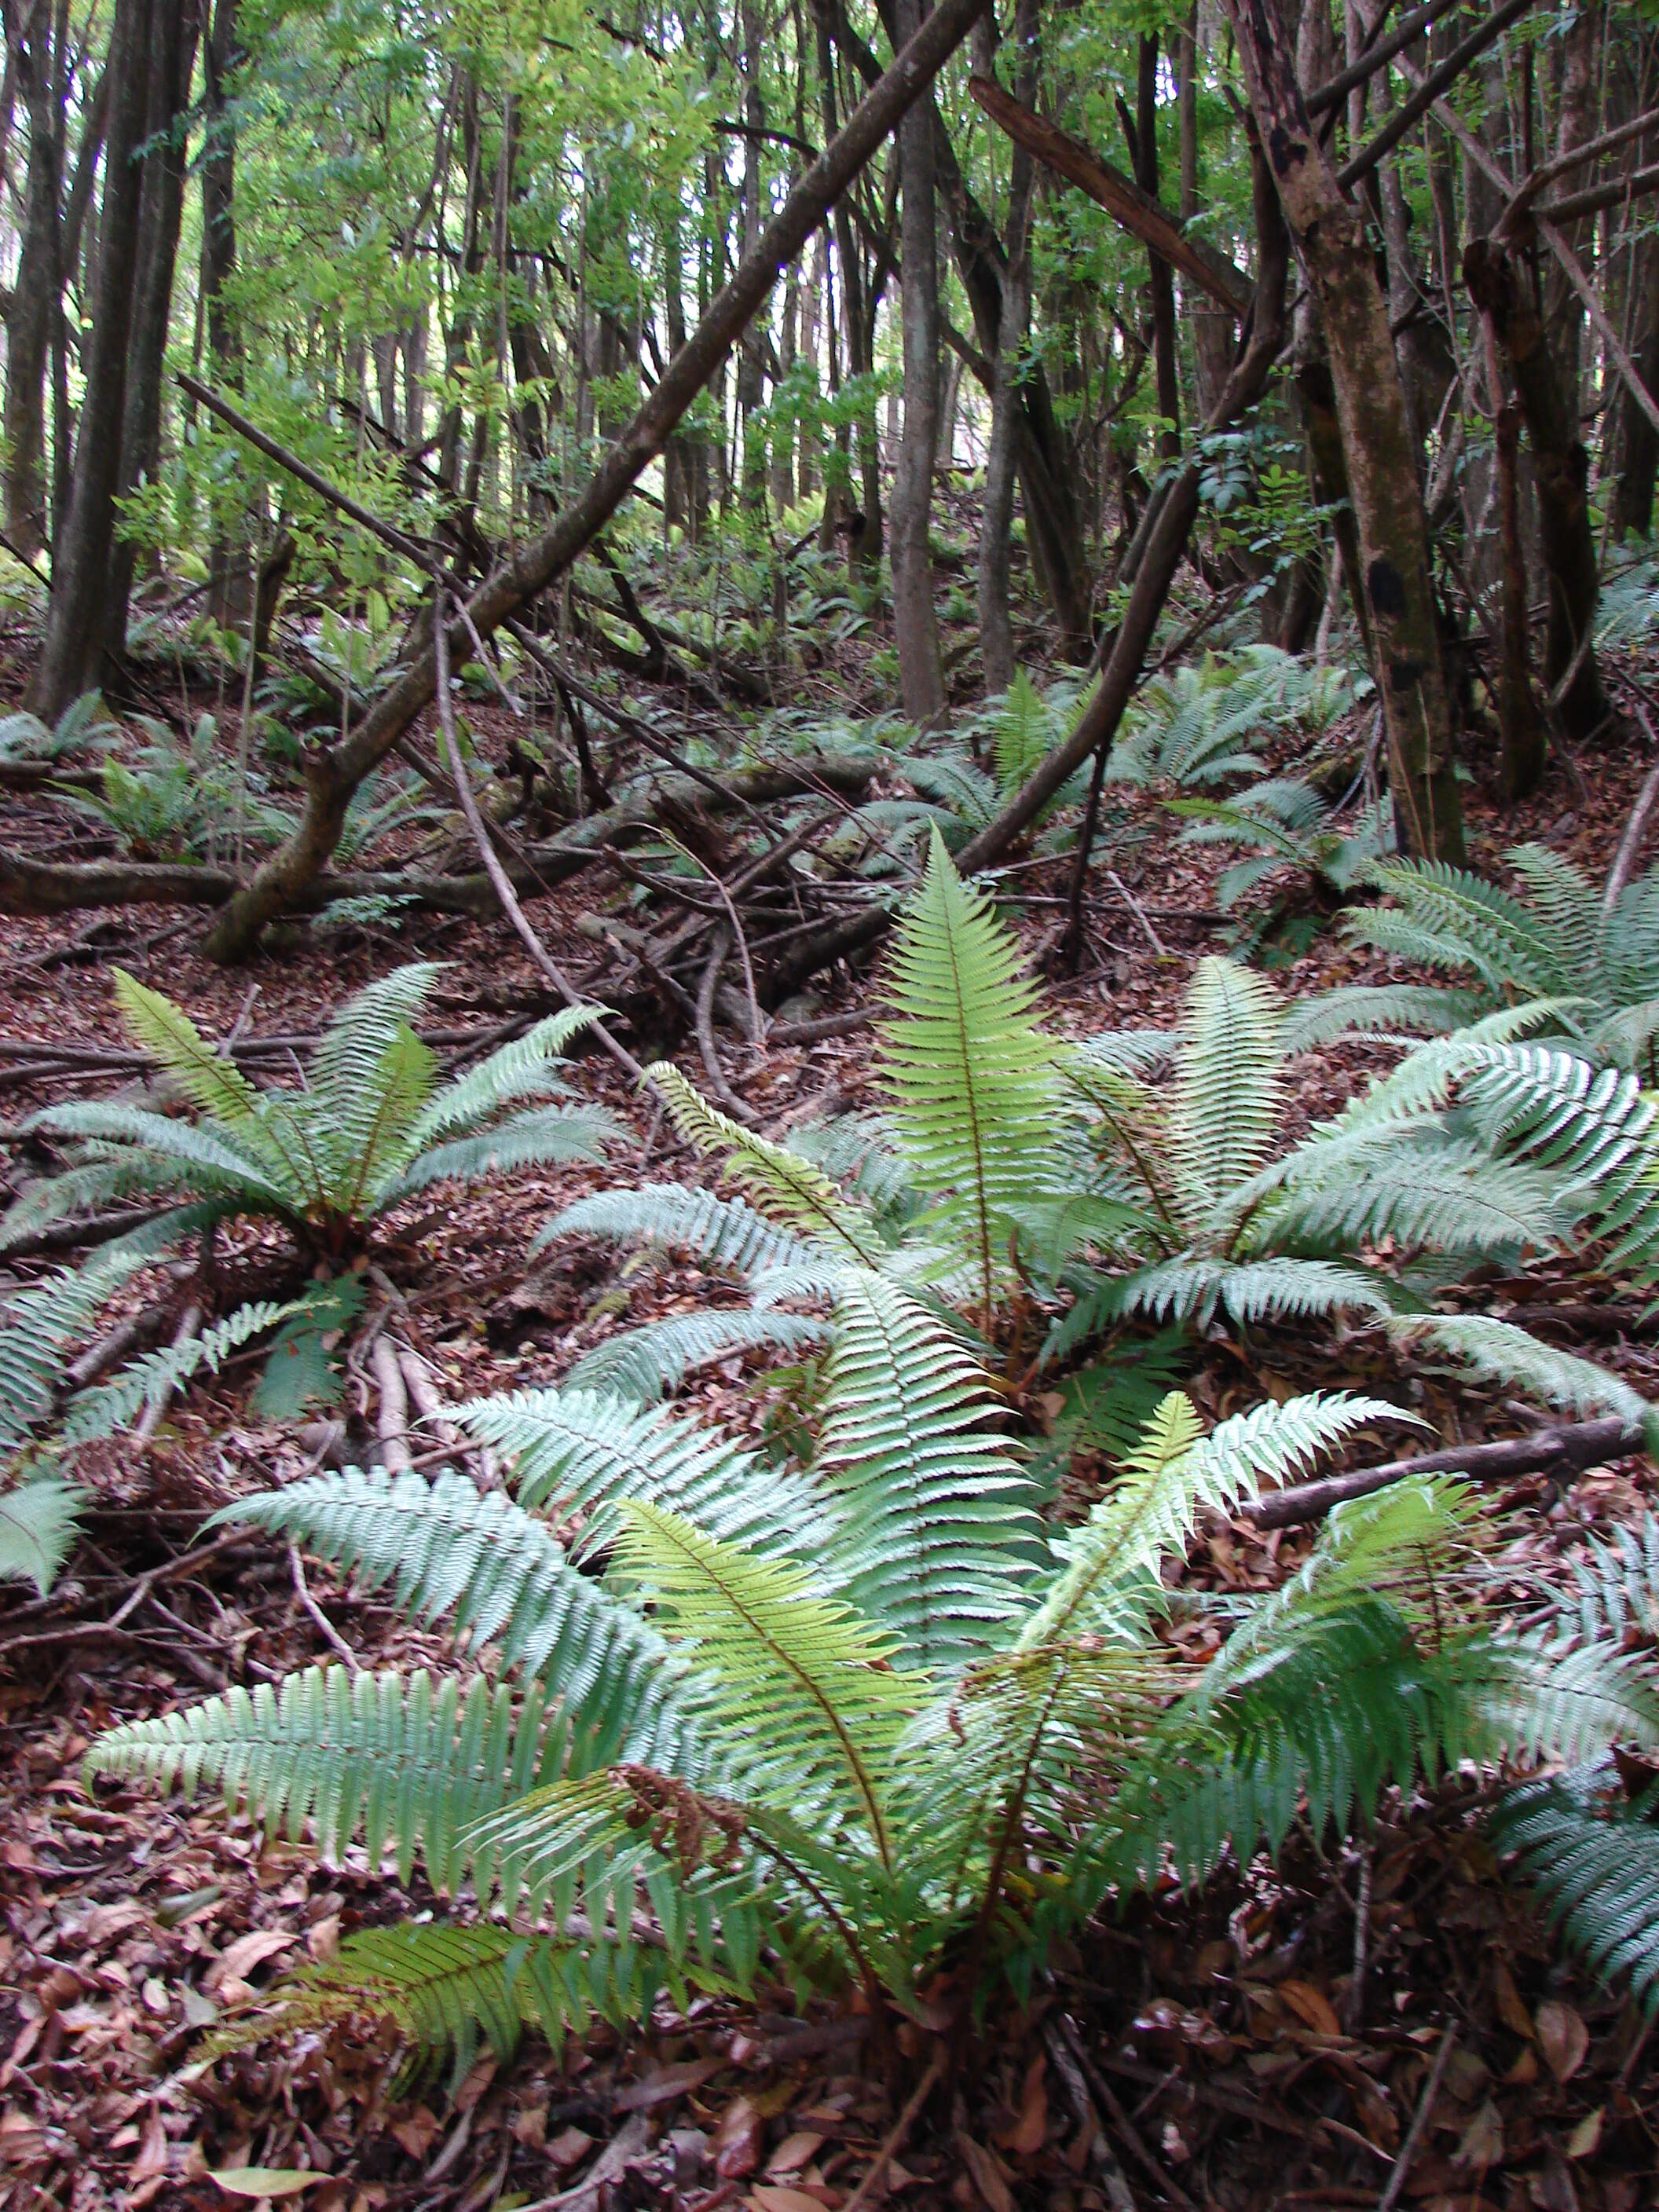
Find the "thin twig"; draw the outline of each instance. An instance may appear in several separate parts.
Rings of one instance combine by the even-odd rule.
[[[1640,856],[1648,825],[1659,799],[1659,764],[1656,764],[1646,778],[1633,805],[1607,881],[1602,904],[1603,921],[1609,921]],[[1638,698],[1632,703],[1650,743],[1659,748],[1659,740],[1643,704]]]
[[[301,1604],[328,1644],[336,1651],[352,1674],[359,1673],[361,1663],[354,1650],[328,1620],[309,1589],[300,1553],[295,1542],[290,1540],[288,1546],[288,1559],[295,1594]]]
[[[752,1126],[756,1118],[751,1110],[733,1091],[720,1064],[714,1033],[713,1011],[721,969],[731,945],[729,932],[723,924],[717,929],[710,956],[703,971],[696,1007],[696,1029],[700,1051],[710,1085],[727,1113],[744,1126]]]
[[[936,2051],[920,2084],[911,2095],[842,2212],[860,2212],[879,2185],[890,2162],[906,2142],[921,2111],[944,2072],[944,2051]]]
[[[1044,2045],[1080,2124],[1089,2130],[1091,2156],[1098,2172],[1113,2212],[1136,2212],[1136,2203],[1122,2168],[1109,2142],[1074,2042],[1066,2036],[1062,2020],[1052,2016],[1044,2024]]]
[[[1350,2036],[1357,2033],[1363,2024],[1374,1869],[1373,1854],[1369,1847],[1363,1850],[1360,1860],[1350,1982],[1344,2008],[1344,2026]]]
[[[1393,2212],[1403,2191],[1431,2118],[1432,2109],[1448,2062],[1458,2039],[1458,2027],[1455,2021],[1447,2029],[1436,2056],[1407,2134],[1377,2205],[1376,2212]]]
[[[501,907],[536,964],[568,1005],[574,1008],[586,1003],[551,959],[525,914],[485,828],[462,758],[454,723],[445,616],[446,594],[441,589],[435,593],[434,629],[436,665],[436,693],[441,731],[451,773],[466,822]],[[646,1082],[644,1067],[618,1042],[602,1022],[594,1022],[591,1030],[611,1055],[637,1082]]]
[[[141,1449],[149,1446],[159,1429],[173,1393],[174,1382],[169,1378],[156,1396],[147,1399],[132,1435],[135,1446]],[[205,1310],[198,1301],[192,1301],[185,1309],[172,1342],[174,1349],[180,1349],[198,1334]]]
[[[1168,957],[1168,949],[1160,939],[1145,908],[1124,883],[1115,869],[1109,867],[1103,872],[1119,893],[1145,933],[1157,954],[1161,957]]]

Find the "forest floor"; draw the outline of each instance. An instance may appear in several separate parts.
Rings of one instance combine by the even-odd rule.
[[[190,1558],[202,1518],[228,1497],[296,1474],[306,1450],[248,1411],[249,1366],[234,1363],[177,1406],[151,1449],[101,1447],[86,1538],[50,1601],[0,1596],[0,2203],[76,2212],[232,2204],[212,2173],[246,2166],[313,2168],[306,2212],[562,2203],[824,2212],[845,2206],[896,2117],[886,2087],[861,2071],[857,2016],[796,2019],[708,2000],[625,2039],[602,2027],[561,2051],[530,2040],[509,2064],[482,2057],[453,2094],[441,2079],[395,2094],[377,2052],[313,2038],[194,2066],[200,2030],[299,1959],[325,1959],[343,1932],[425,1905],[352,1851],[337,1868],[216,1804],[81,1782],[79,1759],[100,1729],[349,1650],[364,1668],[444,1658],[446,1644],[255,1535]],[[1410,1802],[1392,1802],[1363,1844],[1254,1864],[1191,1899],[1172,1889],[1091,1929],[1024,2016],[988,2024],[981,2052],[902,2141],[880,2193],[906,2208],[1341,2207],[1401,2202],[1443,2212],[1631,2212],[1659,2201],[1659,2125],[1647,2029],[1632,2008],[1577,1972],[1478,1834],[1479,1780],[1464,1775]],[[553,1381],[612,1328],[732,1294],[686,1267],[650,1267],[617,1285],[606,1255],[564,1244],[532,1266],[526,1248],[550,1212],[599,1182],[675,1171],[674,1146],[599,1055],[586,1055],[579,1079],[629,1121],[638,1141],[605,1168],[522,1174],[394,1223],[379,1252],[405,1335],[452,1398]],[[101,921],[0,921],[7,1038],[112,1042],[112,963],[179,998],[209,1033],[308,1030],[352,988],[401,958],[448,962],[430,1018],[474,1026],[545,1008],[544,988],[506,925],[429,918],[227,974],[193,949],[198,919],[140,909]],[[1091,969],[1054,988],[1053,1018],[1071,1031],[1170,1020],[1196,959],[1218,945],[1211,851],[1174,847],[1166,815],[1140,798],[1090,884]],[[1447,1440],[1514,1431],[1516,1413],[1433,1370],[1407,1371],[1378,1332],[1307,1330],[1287,1351],[1213,1332],[1192,1389],[1209,1416],[1315,1382],[1372,1386],[1415,1406]],[[1478,781],[1468,792],[1478,860],[1530,836],[1604,874],[1647,760],[1613,751],[1552,775],[1534,800],[1504,817]],[[1532,1478],[1507,1495],[1517,1561],[1559,1575],[1587,1538],[1639,1519],[1654,1480],[1644,1462],[1594,1468],[1565,1492]],[[867,1032],[800,1050],[732,1046],[732,1079],[768,1127],[866,1102],[872,1064]],[[1216,1522],[1188,1572],[1230,1589],[1267,1587],[1302,1553],[1300,1535]],[[1607,1311],[1591,1349],[1659,1396],[1659,1347],[1635,1304]],[[687,1398],[741,1428],[764,1419],[757,1364],[732,1360],[698,1376]],[[1301,1112],[1328,1112],[1376,1064],[1377,1048],[1348,1045],[1305,1062]],[[1025,872],[1016,924],[1035,950],[1053,937],[1070,857]],[[1587,1312],[1607,1286],[1556,1263],[1491,1291]],[[579,974],[592,946],[576,929],[593,877],[533,909],[544,939]],[[1363,976],[1365,966],[1331,928],[1281,978],[1296,992]],[[16,1116],[67,1091],[30,1083],[0,1040],[0,1115]],[[226,1243],[217,1264],[255,1291],[276,1245],[252,1231]]]

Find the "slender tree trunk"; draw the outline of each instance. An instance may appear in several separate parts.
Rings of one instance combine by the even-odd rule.
[[[1503,566],[1502,661],[1498,690],[1501,750],[1501,783],[1505,801],[1511,804],[1531,794],[1542,781],[1546,758],[1546,729],[1531,682],[1527,572],[1521,523],[1518,468],[1520,410],[1514,404],[1500,406],[1495,422],[1498,493]]]
[[[46,481],[46,376],[52,325],[62,283],[59,269],[60,170],[64,134],[63,107],[54,100],[50,12],[37,6],[30,20],[32,36],[18,46],[18,72],[29,118],[30,146],[16,282],[6,323],[7,356],[5,413],[7,526],[18,550],[31,557],[42,551],[47,542]]]
[[[1165,460],[1177,459],[1181,452],[1181,408],[1173,275],[1169,262],[1159,253],[1149,248],[1149,289],[1152,309],[1154,362],[1159,411],[1165,422],[1159,446]],[[1151,198],[1158,198],[1159,171],[1157,140],[1157,99],[1159,49],[1157,38],[1144,33],[1139,40],[1134,164],[1136,181]]]
[[[891,500],[895,630],[905,714],[921,728],[934,723],[944,709],[929,536],[938,418],[939,321],[933,128],[926,106],[917,106],[906,117],[899,133],[902,204],[902,319],[904,416]],[[899,0],[897,16],[901,43],[908,43],[924,21],[925,0]]]
[[[112,549],[128,349],[131,324],[142,173],[137,159],[146,111],[151,0],[116,0],[108,63],[111,92],[104,200],[100,229],[99,276],[68,510],[54,550],[52,586],[40,654],[28,690],[27,703],[43,720],[54,720],[76,698],[98,684],[109,564]]]
[[[237,266],[234,216],[235,139],[228,82],[241,59],[238,30],[238,0],[217,0],[210,35],[204,47],[204,139],[201,159],[202,231],[200,278],[208,353],[216,384],[239,390],[241,381],[241,345],[231,312],[228,293]],[[229,532],[217,517],[209,555],[209,608],[215,620],[229,628],[246,620],[248,611],[249,553],[246,527]]]
[[[1614,533],[1620,539],[1632,533],[1646,538],[1651,532],[1656,482],[1659,473],[1659,434],[1623,385],[1619,392],[1618,473],[1613,495],[1612,519]],[[1650,392],[1659,392],[1659,237],[1649,236],[1638,249],[1633,281],[1639,289],[1640,333],[1637,355],[1638,371]]]
[[[1554,359],[1529,284],[1509,252],[1488,239],[1472,240],[1464,255],[1464,279],[1511,372],[1530,441],[1542,523],[1542,553],[1550,589],[1544,675],[1552,696],[1566,685],[1559,706],[1563,726],[1570,740],[1582,744],[1602,727],[1608,712],[1590,636],[1599,595],[1598,562],[1589,505],[1589,454],[1578,433],[1577,386]]]
[[[1029,233],[1035,167],[1029,150],[1015,141],[1012,157],[1006,246],[979,546],[977,599],[984,689],[988,696],[1005,693],[1017,672],[1010,605],[1010,553],[1016,479],[1022,355],[1029,335],[1031,302]],[[1014,20],[1016,94],[1028,106],[1035,100],[1037,70],[1038,0],[1021,0]]]
[[[1407,850],[1456,863],[1464,858],[1462,824],[1451,748],[1450,707],[1442,667],[1430,568],[1427,531],[1407,410],[1387,312],[1360,210],[1345,196],[1308,117],[1278,0],[1226,0],[1255,110],[1286,220],[1323,324],[1382,684],[1382,700],[1398,831]]]
[[[747,513],[763,520],[766,507],[766,459],[763,440],[753,421],[763,404],[764,345],[759,319],[747,329],[738,354],[737,393],[742,505]],[[744,175],[742,211],[742,251],[745,255],[751,251],[761,229],[761,146],[757,133],[764,127],[765,115],[760,84],[763,50],[762,22],[757,0],[744,0],[742,9],[744,90],[744,115],[750,131],[744,142]]]
[[[118,490],[122,497],[133,493],[154,475],[160,456],[163,374],[185,190],[186,113],[198,33],[196,11],[163,1],[152,9],[149,79],[135,281],[135,298],[122,418]],[[106,607],[106,656],[115,664],[125,657],[128,607],[137,559],[137,544],[125,536],[118,538],[112,557]]]

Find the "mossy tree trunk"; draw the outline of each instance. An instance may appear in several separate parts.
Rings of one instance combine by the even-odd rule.
[[[1442,668],[1431,576],[1427,527],[1405,392],[1362,210],[1344,194],[1311,125],[1291,60],[1292,46],[1277,0],[1227,0],[1251,99],[1287,223],[1323,326],[1376,658],[1396,821],[1407,850],[1458,863],[1465,854],[1461,810],[1452,757],[1450,704]]]

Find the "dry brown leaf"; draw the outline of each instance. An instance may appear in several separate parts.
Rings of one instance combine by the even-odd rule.
[[[613,2100],[613,2109],[622,2113],[647,2109],[676,2100],[701,2086],[726,2068],[730,2062],[726,2057],[664,2066],[620,2090]]]
[[[1534,2034],[1533,2021],[1507,1966],[1500,1960],[1494,1966],[1492,1978],[1495,1999],[1500,2018],[1512,2032],[1530,2042]]]
[[[438,2117],[423,2104],[392,2124],[390,2130],[396,2141],[411,2159],[423,2162],[441,2130],[441,2124]]]
[[[298,1939],[294,1933],[270,1929],[254,1930],[232,1942],[221,1954],[205,1978],[205,1986],[215,1987],[232,1980],[242,1980],[257,1966],[294,1947]]]
[[[1022,2156],[1032,2156],[1043,2147],[1048,2130],[1048,2102],[1045,2083],[1046,2054],[1039,2050],[1029,2065],[1023,2083],[1019,2113],[1012,2126],[999,2131],[994,2139],[1000,2147]]]
[[[1502,2118],[1494,2102],[1489,2099],[1481,2105],[1463,2131],[1453,2163],[1484,2171],[1502,2160],[1504,2149],[1504,2134]]]
[[[808,2130],[796,2130],[787,2136],[767,2160],[766,2172],[769,2176],[785,2176],[799,2172],[811,2162],[823,2142],[823,2134]]]
[[[963,2131],[957,2135],[957,2146],[975,2185],[989,2212],[1016,2212],[1015,2198],[995,2154]]]
[[[825,2212],[825,2197],[799,2188],[775,2184],[759,2183],[750,2189],[745,2201],[758,2212]]]
[[[149,2108],[138,2151],[129,2170],[129,2179],[134,2185],[166,2173],[167,2166],[168,2146],[160,2106],[153,2103]]]
[[[1547,2065],[1558,2081],[1565,2082],[1580,2069],[1588,2051],[1589,2039],[1587,2027],[1577,2010],[1563,2002],[1552,1999],[1540,2003],[1534,2018],[1538,2042]]]
[[[756,2172],[760,2166],[765,2122],[751,2100],[740,2095],[723,2115],[711,2141],[717,2175],[722,2179],[744,2179]]]
[[[1568,2159],[1579,2160],[1591,2156],[1599,2148],[1602,2131],[1605,2107],[1598,2106],[1581,2119],[1570,2136],[1566,2147]]]
[[[1319,2033],[1334,2038],[1341,2035],[1340,2021],[1328,1998],[1310,1983],[1297,1979],[1288,1979],[1278,1984],[1277,1994],[1307,2026]]]
[[[578,2166],[586,2158],[597,2138],[574,2126],[567,2126],[546,2146],[547,2154],[551,2163],[562,2172]],[[545,2106],[539,2111],[544,2130],[545,2124]]]

